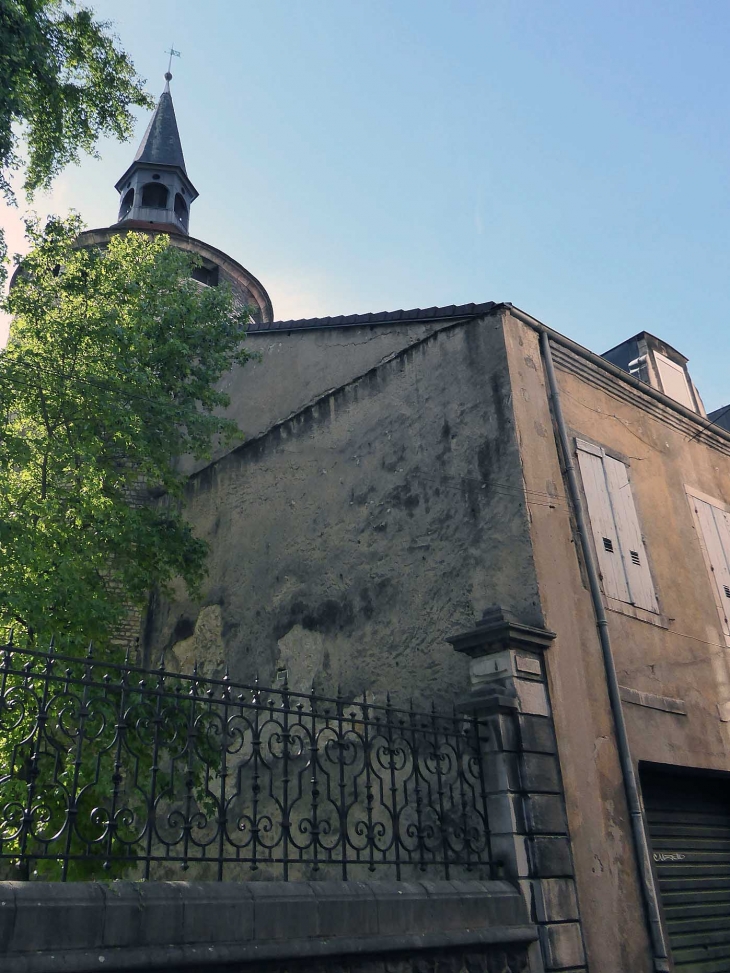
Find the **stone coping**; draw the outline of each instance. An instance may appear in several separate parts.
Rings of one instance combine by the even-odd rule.
[[[108,883],[0,882],[0,967],[4,973],[49,973],[61,971],[176,969],[280,959],[449,947],[528,943],[538,938],[518,889],[506,882],[455,881],[449,882],[298,882],[204,883],[119,881]]]

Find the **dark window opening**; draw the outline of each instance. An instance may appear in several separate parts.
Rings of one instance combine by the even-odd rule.
[[[168,202],[168,190],[163,184],[148,183],[143,186],[142,193],[142,207],[157,208],[163,209],[167,208]]]
[[[604,547],[607,552],[612,553],[614,552],[613,543],[611,539],[604,537],[603,540]]]
[[[134,202],[134,189],[129,189],[125,195],[120,206],[119,219],[120,221],[125,219],[131,210]]]
[[[174,209],[175,215],[179,222],[185,224],[187,220],[188,212],[186,203],[180,193],[175,194]]]
[[[219,280],[219,269],[217,265],[212,264],[209,266],[202,265],[193,269],[192,274],[193,279],[207,286],[213,287],[218,286]]]

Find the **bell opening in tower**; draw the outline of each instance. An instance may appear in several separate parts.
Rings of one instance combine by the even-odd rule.
[[[134,189],[130,188],[125,195],[120,206],[119,217],[119,221],[124,220],[128,215],[133,207],[134,199]]]
[[[174,200],[174,210],[175,216],[179,223],[185,228],[187,228],[188,218],[188,211],[187,206],[181,194],[177,193]]]
[[[169,194],[167,188],[163,185],[159,183],[146,183],[142,189],[142,199],[141,206],[147,208],[153,208],[166,209],[168,205],[168,198]]]

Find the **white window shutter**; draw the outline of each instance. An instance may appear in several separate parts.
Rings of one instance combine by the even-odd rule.
[[[630,601],[628,584],[625,571],[605,473],[603,450],[592,444],[576,439],[577,453],[599,565],[602,577],[604,591],[607,596],[626,602]]]
[[[604,459],[604,466],[619,542],[620,549],[629,590],[629,600],[633,605],[658,613],[658,606],[627,471],[626,465],[607,455]]]
[[[730,635],[730,598],[728,594],[730,590],[730,519],[724,511],[705,501],[692,497],[692,501],[701,529],[706,553],[709,563],[711,575],[717,591],[717,602],[725,635]]]
[[[658,352],[654,352],[655,359],[664,393],[694,411],[695,407],[687,381],[686,373],[682,367]]]

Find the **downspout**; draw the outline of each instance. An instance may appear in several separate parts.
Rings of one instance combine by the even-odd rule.
[[[603,603],[596,560],[589,538],[589,533],[560,399],[548,332],[539,322],[515,308],[510,308],[510,313],[539,333],[541,351],[545,366],[552,410],[558,432],[564,463],[570,500],[575,514],[578,532],[585,563],[600,642],[620,764],[629,813],[642,893],[647,916],[655,970],[659,973],[668,973],[670,966],[651,862],[649,844],[642,813],[640,796],[633,765],[610,638],[608,622]]]

